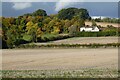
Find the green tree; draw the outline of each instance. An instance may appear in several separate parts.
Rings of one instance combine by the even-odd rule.
[[[58,18],[61,19],[65,19],[63,20],[67,19],[71,20],[73,17],[78,15],[80,19],[86,19],[90,18],[89,14],[87,10],[82,8],[81,9],[75,8],[66,8],[68,9],[63,9],[58,12]]]
[[[39,9],[31,14],[34,16],[47,16],[47,14],[45,10]]]
[[[6,42],[8,47],[11,48],[18,46],[20,43],[21,38],[21,34],[19,30],[18,26],[14,25],[12,25],[10,29],[6,31],[6,35],[5,33],[6,37]]]

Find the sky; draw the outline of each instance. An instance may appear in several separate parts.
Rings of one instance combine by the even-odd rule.
[[[78,8],[84,8],[88,10],[91,17],[92,16],[99,16],[114,17],[118,17],[118,2],[83,2],[85,1],[79,2],[63,2],[66,0],[61,0],[57,2],[9,2],[5,1],[7,2],[2,2],[2,16],[7,17],[16,17],[22,15],[26,13],[31,13],[37,10],[38,9],[42,9],[46,11],[48,15],[53,14],[57,14],[59,10],[61,10],[63,8],[75,7]]]

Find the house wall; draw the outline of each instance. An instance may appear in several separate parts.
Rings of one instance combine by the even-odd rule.
[[[100,31],[96,26],[94,30],[91,31],[95,32],[99,32]]]
[[[91,31],[92,31],[92,28],[86,28],[85,31],[88,31],[86,32]]]
[[[81,33],[82,31],[89,32],[99,32],[100,31],[96,26],[93,30],[93,28],[87,28],[84,27],[80,28]]]
[[[80,30],[81,32],[85,30],[84,26],[83,28],[80,28]]]

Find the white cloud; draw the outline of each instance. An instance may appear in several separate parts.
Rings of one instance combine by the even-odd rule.
[[[23,2],[14,2],[12,7],[16,10],[20,10],[28,8],[32,6],[32,4],[31,3]]]
[[[65,8],[69,6],[77,4],[77,2],[118,2],[120,0],[58,0],[56,3],[55,7],[55,11],[58,11],[62,9],[63,8]],[[52,1],[53,0],[51,0],[51,1]]]
[[[75,0],[75,3],[74,0],[60,0],[56,3],[55,7],[55,11],[58,11],[62,9],[63,8],[68,7],[68,6],[77,4],[77,1],[81,1],[79,0]],[[85,0],[80,0],[83,2]]]

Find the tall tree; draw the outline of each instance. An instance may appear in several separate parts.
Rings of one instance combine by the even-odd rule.
[[[35,42],[37,42],[37,33],[38,27],[38,23],[35,24],[31,21],[26,24],[27,28],[26,26],[27,34],[30,35],[32,37],[32,41]]]
[[[63,9],[58,12],[58,18],[61,19],[65,19],[63,20],[67,19],[71,20],[74,16],[80,16],[78,17],[82,19],[86,19],[90,18],[89,13],[86,9],[80,8],[82,9],[74,8],[66,8],[68,9]]]
[[[47,16],[47,14],[45,10],[39,9],[31,14],[34,16]]]

